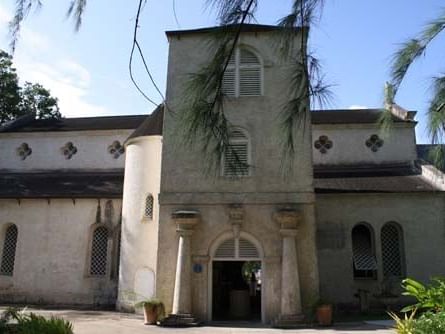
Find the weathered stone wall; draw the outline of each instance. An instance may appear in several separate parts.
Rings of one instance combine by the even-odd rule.
[[[263,65],[263,96],[228,98],[224,101],[225,113],[231,125],[242,128],[248,133],[251,150],[251,176],[239,178],[221,177],[221,172],[216,170],[210,175],[205,173],[208,158],[197,150],[180,144],[182,140],[178,135],[176,114],[166,112],[164,127],[160,205],[159,240],[157,275],[157,294],[166,304],[168,312],[172,307],[178,246],[178,236],[172,215],[177,209],[199,210],[202,220],[195,228],[191,238],[192,250],[192,263],[202,263],[203,273],[192,273],[192,310],[200,319],[211,320],[209,275],[212,261],[209,251],[215,239],[231,231],[232,227],[228,219],[228,206],[235,204],[244,206],[245,218],[240,230],[256,238],[264,250],[263,321],[270,323],[277,318],[280,312],[282,238],[277,223],[272,219],[274,211],[290,205],[303,215],[297,241],[302,298],[305,312],[318,294],[318,278],[314,231],[315,227],[313,208],[311,132],[309,117],[297,135],[294,162],[294,174],[283,177],[282,132],[279,115],[283,107],[290,98],[289,89],[292,72],[292,65],[284,62],[274,44],[275,33],[243,33],[239,44],[256,53]],[[209,34],[186,34],[170,38],[169,62],[167,88],[167,104],[176,113],[182,112],[184,88],[192,73],[199,71],[210,59]]]
[[[402,124],[396,123],[388,136],[382,136],[381,132],[377,124],[346,124],[334,125],[330,124],[316,125],[312,125],[313,151],[314,165],[370,164],[391,163],[397,163],[409,161],[413,161],[417,158],[414,125],[413,123]],[[332,143],[332,147],[323,154],[313,146],[320,136],[327,136]],[[383,141],[382,146],[375,152],[366,146],[366,142],[371,136],[377,134]]]
[[[91,131],[85,131],[49,132],[0,133],[0,152],[2,152],[2,157],[0,160],[0,169],[30,171],[54,169],[107,169],[124,168],[125,153],[116,158],[108,152],[108,147],[118,140],[121,146],[133,130],[101,130]],[[70,159],[67,159],[62,152],[62,147],[70,142],[76,147],[77,151]],[[23,160],[22,160],[17,151],[22,144],[26,142],[33,152]]]
[[[98,215],[98,199],[92,199],[32,199],[12,200],[1,199],[0,204],[0,256],[3,249],[4,238],[6,227],[10,224],[16,224],[18,231],[18,235],[13,276],[0,275],[0,302],[10,302],[27,304],[32,303],[38,303],[56,305],[114,305],[117,287],[117,270],[116,238],[119,233],[121,200],[100,199],[100,210]],[[92,229],[97,223],[106,225],[109,230],[107,272],[105,276],[90,276],[89,271]],[[113,210],[106,209],[106,201],[111,201]]]
[[[316,195],[316,210],[318,245],[318,259],[321,285],[320,289],[321,297],[339,304],[349,304],[358,308],[358,300],[354,295],[360,289],[369,291],[369,297],[372,302],[377,302],[375,296],[381,292],[383,278],[381,240],[381,227],[388,222],[397,222],[403,230],[404,248],[404,256],[406,260],[406,276],[423,281],[428,281],[430,276],[445,275],[445,265],[442,254],[445,242],[444,205],[444,199],[441,194],[433,193],[421,194],[346,194]],[[361,221],[370,225],[374,232],[374,241],[378,268],[377,273],[377,279],[353,279],[352,243],[351,236],[352,228]]]
[[[146,137],[140,137],[130,140],[126,148],[127,152],[124,183],[124,198],[122,212],[122,231],[118,305],[118,309],[132,310],[137,301],[153,297],[155,293],[155,282],[158,240],[159,204],[158,198],[160,186],[162,141],[162,136],[150,136]],[[151,220],[144,216],[146,197],[149,193],[153,196],[153,215]],[[161,261],[166,260],[161,252]]]
[[[229,216],[230,204],[198,204],[192,205],[165,205],[161,206],[159,256],[157,279],[157,294],[166,304],[167,310],[171,310],[175,280],[175,274],[178,244],[178,237],[175,224],[171,217],[172,213],[179,209],[191,209],[200,211],[201,221],[195,228],[191,239],[192,249],[192,264],[201,264],[203,268],[202,273],[192,273],[192,304],[194,314],[204,320],[210,320],[210,274],[212,259],[211,249],[215,246],[215,240],[225,234],[233,237],[233,231]],[[276,319],[280,311],[281,287],[281,270],[282,238],[279,232],[280,226],[273,218],[273,214],[282,207],[279,203],[273,204],[273,198],[262,204],[247,203],[242,207],[244,211],[244,219],[240,227],[240,231],[248,234],[258,241],[264,252],[262,267],[263,320],[268,323]],[[313,218],[313,207],[311,203],[296,205],[297,211],[301,213],[303,217],[298,229],[297,248],[302,297],[304,310],[307,311],[311,304],[316,300],[318,292],[318,283],[316,253],[313,242],[315,233]]]

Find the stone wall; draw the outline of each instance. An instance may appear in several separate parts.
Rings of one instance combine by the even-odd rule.
[[[381,293],[383,279],[381,240],[381,227],[388,222],[395,222],[401,226],[404,246],[403,256],[405,260],[405,275],[421,281],[428,281],[430,276],[445,275],[445,265],[442,255],[445,243],[444,207],[444,199],[442,195],[437,193],[421,193],[419,194],[326,194],[316,196],[316,210],[318,246],[318,258],[320,277],[320,291],[322,298],[352,309],[358,309],[358,299],[354,296],[359,289],[369,291],[369,298],[372,303],[379,303],[375,296]],[[359,223],[366,223],[373,229],[375,251],[377,263],[377,279],[354,279],[353,274],[352,244],[351,233],[354,226]],[[394,288],[398,292],[398,283]]]
[[[1,199],[0,204],[0,252],[2,252],[6,227],[14,223],[18,230],[13,276],[0,275],[0,301],[10,303],[85,306],[114,305],[117,287],[117,241],[119,236],[121,200],[99,199],[100,207],[98,211],[98,199],[30,199],[12,200]],[[109,232],[106,276],[91,276],[89,269],[92,234],[94,226],[107,226]]]
[[[153,297],[155,293],[155,286],[156,264],[158,256],[158,238],[159,204],[158,198],[160,185],[162,141],[162,136],[150,136],[131,139],[126,147],[127,151],[124,184],[124,199],[122,211],[122,232],[121,255],[119,282],[118,309],[133,310],[135,302]],[[146,217],[146,198],[151,195],[153,199],[152,216]],[[164,255],[160,253],[161,261],[165,261]]]
[[[115,169],[124,167],[125,153],[116,155],[109,152],[109,147],[117,140],[121,146],[133,130],[98,130],[96,131],[38,132],[20,133],[0,133],[0,152],[2,152],[2,159],[0,159],[0,169],[29,171],[33,171],[53,169]],[[23,143],[27,144],[32,152],[23,159],[18,152]],[[72,155],[68,158],[68,156],[63,154],[63,149],[67,143],[71,143],[75,147],[75,151],[71,150]]]

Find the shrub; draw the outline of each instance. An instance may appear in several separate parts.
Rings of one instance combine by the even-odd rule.
[[[445,333],[445,312],[439,312],[435,313],[431,312],[423,313],[418,319],[416,319],[414,323],[413,334],[441,334]]]
[[[71,323],[61,318],[53,317],[48,319],[42,316],[31,313],[27,314],[23,311],[11,308],[5,311],[0,318],[0,334],[43,334],[73,334],[73,327]]]

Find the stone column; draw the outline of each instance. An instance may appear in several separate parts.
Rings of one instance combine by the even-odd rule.
[[[283,209],[275,213],[274,217],[280,226],[280,233],[282,237],[282,259],[281,282],[281,296],[280,315],[275,324],[280,327],[292,327],[303,320],[301,300],[296,240],[298,223],[301,218],[299,213],[293,209]]]
[[[192,236],[194,226],[199,222],[199,213],[192,211],[178,211],[173,214],[173,219],[175,220],[177,227],[177,232],[179,235],[179,240],[177,260],[175,282],[172,314],[192,314],[192,294],[191,277],[192,273],[191,248],[191,234]]]

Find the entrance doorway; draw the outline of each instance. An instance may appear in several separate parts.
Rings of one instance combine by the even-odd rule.
[[[212,311],[213,309],[212,319],[217,321],[238,320],[261,321],[261,262],[257,261],[213,261],[213,282]]]
[[[262,249],[259,242],[251,236],[244,232],[240,232],[238,237],[234,238],[232,233],[226,233],[220,236],[214,243],[210,250],[211,259],[211,263],[208,280],[209,284],[209,320],[218,321],[264,321],[264,293],[262,289],[264,279],[263,256]]]

